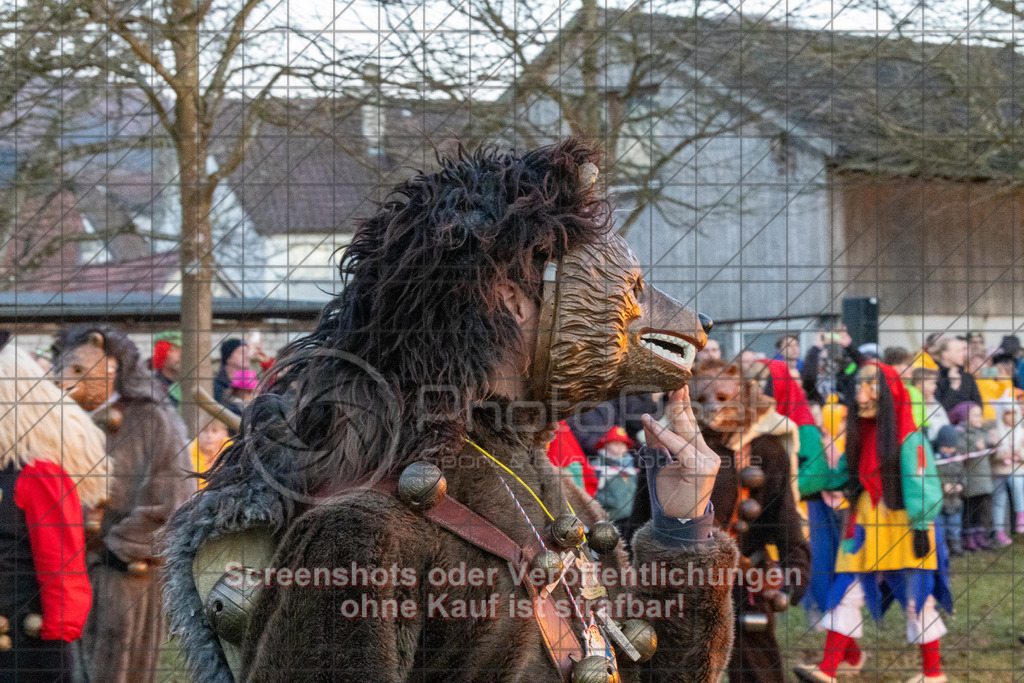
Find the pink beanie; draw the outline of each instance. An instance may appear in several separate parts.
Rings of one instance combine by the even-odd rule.
[[[251,370],[238,370],[233,376],[231,386],[234,388],[246,390],[255,390],[258,384],[258,380],[255,371]]]

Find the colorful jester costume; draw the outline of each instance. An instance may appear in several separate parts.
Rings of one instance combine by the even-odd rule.
[[[893,367],[871,361],[859,370],[856,403],[850,406],[846,453],[837,470],[846,477],[846,492],[851,504],[838,554],[827,610],[820,622],[828,631],[823,660],[817,667],[802,667],[796,671],[804,680],[832,681],[836,674],[860,669],[865,659],[856,642],[862,635],[862,607],[866,605],[874,618],[879,619],[894,600],[907,612],[907,640],[920,646],[924,663],[923,672],[909,680],[917,682],[938,683],[947,680],[940,670],[939,639],[947,632],[936,606],[952,611],[952,602],[948,584],[948,559],[941,533],[932,522],[941,508],[941,486],[929,443],[915,427],[910,397]]]

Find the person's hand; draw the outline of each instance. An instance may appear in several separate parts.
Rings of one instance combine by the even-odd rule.
[[[944,483],[943,486],[943,491],[946,493],[952,493],[954,490],[954,485],[950,483]]]
[[[822,491],[821,494],[823,500],[832,510],[839,510],[846,499],[844,495],[841,491]]]
[[[719,456],[706,444],[699,430],[690,405],[689,387],[670,393],[669,403],[681,402],[685,407],[674,416],[672,430],[658,423],[647,413],[642,418],[646,442],[649,448],[665,450],[672,460],[659,470],[656,481],[656,495],[666,515],[678,518],[691,519],[703,515],[711,494],[715,479],[721,463]]]
[[[823,348],[825,344],[825,338],[826,332],[823,330],[819,330],[815,338],[814,345],[819,348]]]
[[[839,344],[844,347],[848,347],[854,342],[845,325],[838,325],[833,331],[837,336]]]
[[[689,401],[684,402],[679,399],[682,390],[678,390],[669,393],[666,401],[664,414],[670,429],[678,434],[684,433],[688,427],[690,416],[693,415],[692,407]]]
[[[929,554],[931,547],[927,531],[921,530],[914,530],[912,544],[915,557],[919,559],[923,559]]]
[[[826,436],[827,441],[826,452],[826,461],[830,469],[836,469],[839,465],[843,454],[836,445],[834,440],[830,436]]]
[[[268,360],[268,356],[263,347],[261,341],[258,341],[251,345],[250,354],[250,358],[262,365]]]

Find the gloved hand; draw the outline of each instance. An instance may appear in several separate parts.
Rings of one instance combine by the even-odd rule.
[[[927,530],[913,530],[913,549],[915,556],[919,559],[926,557],[929,553],[931,548]]]

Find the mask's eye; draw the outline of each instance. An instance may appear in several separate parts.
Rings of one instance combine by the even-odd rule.
[[[637,277],[634,283],[633,288],[633,293],[637,301],[641,303],[643,292],[644,286],[643,282],[642,277]]]

